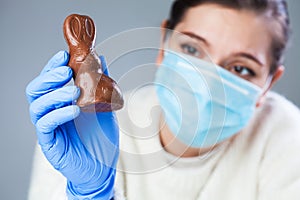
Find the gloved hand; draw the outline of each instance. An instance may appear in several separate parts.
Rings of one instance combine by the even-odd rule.
[[[64,86],[72,79],[72,69],[66,66],[68,62],[69,56],[67,52],[61,51],[54,56],[47,64],[39,76],[29,83],[26,89],[27,98],[30,104],[30,114],[32,122],[35,125],[38,141],[45,156],[52,166],[66,177],[67,181],[67,195],[69,199],[111,199],[113,196],[113,189],[116,170],[115,168],[119,153],[119,131],[116,118],[113,112],[99,113],[81,113],[79,107],[73,103],[79,96],[80,92],[79,88],[75,86]],[[107,75],[106,65],[103,57],[100,57],[103,66]]]

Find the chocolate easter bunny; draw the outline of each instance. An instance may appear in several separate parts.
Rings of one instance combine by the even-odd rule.
[[[120,89],[115,81],[103,73],[101,62],[94,48],[96,30],[93,21],[89,16],[75,14],[71,14],[65,19],[63,29],[65,39],[69,47],[69,51],[70,57],[68,65],[72,68],[74,76],[75,83],[81,90],[81,94],[77,101],[77,104],[83,112],[106,112],[121,109],[123,106],[123,98]]]

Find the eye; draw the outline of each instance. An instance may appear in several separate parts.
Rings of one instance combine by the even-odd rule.
[[[183,53],[193,56],[198,57],[202,56],[201,55],[197,48],[192,46],[193,45],[186,44],[182,44],[181,47]]]
[[[231,66],[231,70],[236,74],[243,77],[254,77],[256,75],[254,71],[246,67],[240,65],[236,65],[232,67]]]

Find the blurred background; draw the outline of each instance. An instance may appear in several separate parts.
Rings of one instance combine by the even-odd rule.
[[[26,199],[29,184],[33,151],[36,143],[35,130],[29,119],[28,106],[25,95],[25,87],[33,78],[37,76],[50,57],[58,51],[68,49],[63,36],[62,25],[66,16],[72,13],[87,14],[93,18],[97,27],[97,36],[96,45],[121,32],[136,28],[151,27],[159,27],[162,20],[167,17],[172,0],[154,0],[150,1],[132,0],[122,1],[112,0],[108,1],[92,0],[87,1],[71,0],[61,1],[57,0],[47,1],[29,0],[25,1],[17,0],[1,0],[0,5],[0,44],[1,68],[0,79],[1,95],[0,104],[2,108],[0,121],[1,125],[0,154],[1,161],[0,168],[0,189],[1,199],[9,200]],[[298,21],[300,17],[300,0],[288,0],[293,29],[293,37],[286,58],[286,73],[273,89],[285,96],[298,106],[300,106],[299,78],[300,74],[299,58],[300,46],[300,27]],[[122,69],[111,68],[112,77],[118,80],[121,75],[133,67],[130,56],[122,61]],[[150,52],[145,56],[134,56],[140,59],[139,63],[155,62],[155,53]]]

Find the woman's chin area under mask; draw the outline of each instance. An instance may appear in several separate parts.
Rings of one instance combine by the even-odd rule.
[[[193,147],[185,144],[178,139],[173,134],[165,123],[163,125],[163,120],[161,117],[160,124],[160,133],[159,131],[160,137],[160,141],[162,146],[166,152],[173,155],[178,157],[185,158],[203,156],[208,154],[222,146],[225,145],[229,144],[239,133],[238,133],[227,139],[221,142],[205,147]]]

